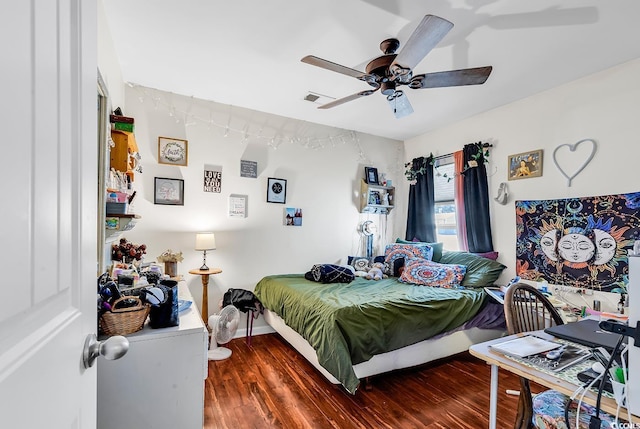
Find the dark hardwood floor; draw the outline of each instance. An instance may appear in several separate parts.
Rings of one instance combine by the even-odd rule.
[[[490,367],[467,353],[416,368],[381,375],[371,379],[369,391],[361,386],[356,395],[349,395],[341,386],[331,384],[284,340],[277,334],[254,336],[250,348],[243,339],[236,339],[225,345],[234,351],[227,361],[209,361],[209,375],[205,384],[205,429],[232,428],[386,428],[393,429],[402,428],[483,429],[488,427]],[[506,395],[505,389],[519,390],[519,381],[515,375],[500,371],[498,417],[497,428],[512,428],[517,406],[517,396]],[[539,391],[539,386],[532,386],[532,390]]]

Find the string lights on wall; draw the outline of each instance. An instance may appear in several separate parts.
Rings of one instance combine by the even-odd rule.
[[[210,129],[217,129],[225,139],[233,134],[240,135],[240,143],[259,142],[264,143],[275,150],[283,143],[296,144],[306,148],[316,150],[334,147],[338,145],[352,144],[358,153],[359,161],[367,162],[368,158],[362,149],[358,132],[351,130],[343,130],[333,134],[319,136],[318,131],[312,129],[312,125],[304,121],[270,115],[288,122],[280,125],[266,123],[258,124],[250,119],[240,119],[246,111],[235,113],[234,106],[218,104],[212,101],[202,100],[145,87],[131,83],[126,84],[138,93],[138,100],[143,103],[150,99],[155,110],[166,109],[169,117],[178,123],[182,122],[186,128],[200,124],[206,125]],[[222,107],[226,107],[226,112],[222,111]],[[291,131],[286,128],[295,127]],[[216,104],[219,109],[213,109]],[[241,126],[236,125],[241,121]]]

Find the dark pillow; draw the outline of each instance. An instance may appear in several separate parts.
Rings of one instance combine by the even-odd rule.
[[[491,252],[477,253],[473,253],[479,256],[493,260],[496,261],[499,255],[499,252],[493,251]]]
[[[426,244],[432,247],[433,251],[432,261],[439,262],[442,255],[443,249],[443,243],[439,242],[421,242],[415,239],[411,241],[400,239],[402,238],[397,238],[395,243],[402,244]]]
[[[466,269],[465,265],[451,264],[442,264],[423,259],[415,258],[406,263],[399,279],[402,282],[420,285],[445,288],[459,288],[461,282],[465,275]]]
[[[468,269],[462,282],[462,286],[477,287],[493,285],[500,275],[506,266],[496,261],[482,257],[472,253],[457,251],[444,251],[439,262],[445,264],[454,264],[465,265]]]
[[[347,267],[331,264],[314,264],[310,271],[306,272],[304,276],[308,280],[323,283],[348,283],[354,280],[355,276],[349,267]]]

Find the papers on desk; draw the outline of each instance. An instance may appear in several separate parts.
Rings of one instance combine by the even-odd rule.
[[[556,372],[561,371],[590,357],[591,353],[589,350],[576,345],[565,344],[560,357],[556,359],[550,359],[546,357],[546,353],[541,353],[524,358],[523,360],[539,368],[546,369]]]
[[[539,368],[557,372],[561,371],[590,357],[591,355],[590,350],[577,345],[555,342],[547,340],[532,335],[528,335],[515,339],[490,346],[497,351],[509,356],[517,358],[524,362]],[[552,359],[547,357],[547,353],[552,350],[557,350],[560,356]]]
[[[507,355],[523,358],[529,356],[549,351],[561,347],[561,344],[543,339],[532,335],[528,335],[493,345],[489,346],[495,350]]]

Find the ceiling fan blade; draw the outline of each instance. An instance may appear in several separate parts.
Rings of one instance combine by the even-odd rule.
[[[492,66],[480,67],[449,71],[437,72],[418,75],[414,76],[408,86],[413,89],[446,87],[483,84],[489,76],[492,70]]]
[[[389,68],[389,69],[394,76],[399,76],[407,74],[436,46],[453,27],[453,23],[440,17],[432,15],[426,15],[411,35]]]
[[[407,116],[413,113],[414,111],[411,104],[406,96],[403,91],[395,91],[395,93],[387,97],[390,106],[394,114],[397,119]]]
[[[365,73],[327,60],[311,55],[307,55],[301,59],[302,62],[316,66],[322,68],[349,76],[354,77],[361,80],[365,80],[368,75]]]
[[[339,99],[333,101],[329,103],[319,106],[318,109],[328,109],[345,103],[359,98],[373,94],[377,89],[373,90],[367,90]]]

